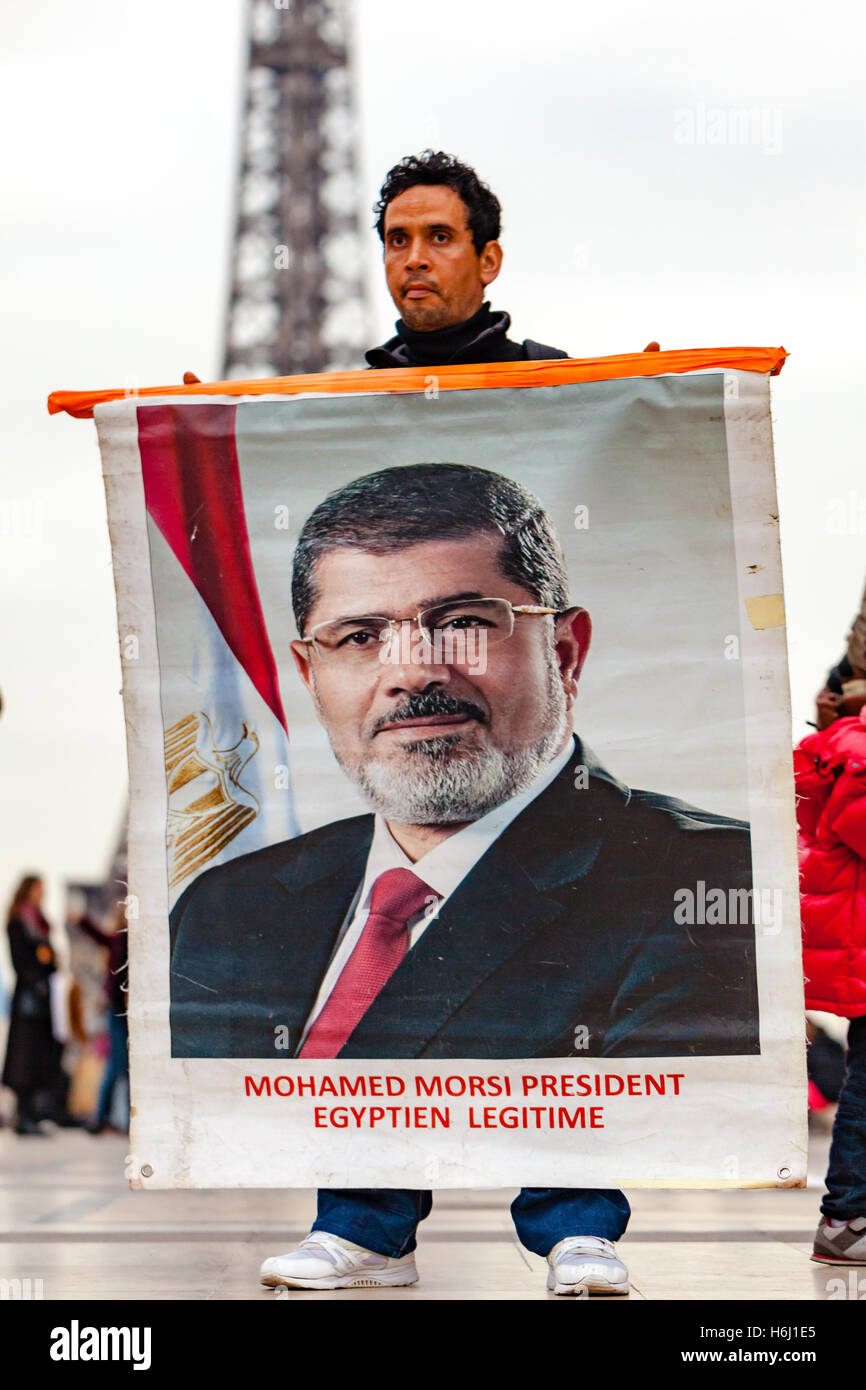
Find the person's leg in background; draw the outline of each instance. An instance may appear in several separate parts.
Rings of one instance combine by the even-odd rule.
[[[79,1118],[71,1114],[69,1110],[69,1096],[71,1085],[71,1078],[68,1072],[60,1065],[57,1070],[55,1081],[47,1095],[47,1109],[44,1117],[61,1127],[77,1127],[85,1122]]]
[[[95,1132],[104,1129],[108,1122],[116,1079],[117,1079],[115,1050],[110,1040],[104,1076],[101,1085],[97,1108],[92,1127]],[[109,1037],[112,1023],[109,1019]]]
[[[121,1130],[128,1131],[129,1127],[128,1088],[129,1080],[128,1039],[128,1019],[125,1012],[111,1014],[109,1021],[110,1060],[113,1071],[113,1082],[108,1105],[104,1112],[104,1120],[110,1120],[114,1097],[118,1084],[125,1079],[126,1085],[126,1105],[124,1113],[118,1126]]]
[[[34,1087],[16,1091],[16,1132],[20,1135],[43,1135],[47,1132],[42,1130],[40,1126],[37,1105],[37,1091]]]
[[[826,1182],[827,1192],[821,1204],[822,1217],[815,1238],[812,1258],[824,1263],[866,1264],[866,1016],[851,1020],[848,1028],[846,1069],[834,1121]]]
[[[110,1012],[108,1018],[108,1037],[109,1047],[105,1073],[102,1081],[96,1113],[88,1128],[90,1132],[95,1134],[103,1131],[109,1122],[116,1085],[123,1076],[128,1076],[128,1021],[126,1015]]]
[[[628,1273],[623,1263],[617,1258],[613,1243],[624,1234],[631,1213],[625,1194],[616,1189],[535,1189],[523,1188],[512,1204],[511,1213],[519,1240],[529,1251],[549,1259],[548,1287],[557,1293],[599,1293],[624,1294],[629,1292]]]

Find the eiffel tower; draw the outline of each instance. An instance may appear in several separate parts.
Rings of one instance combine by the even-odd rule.
[[[360,196],[355,141],[357,126],[353,87],[349,0],[249,0],[249,49],[230,292],[225,327],[224,376],[250,378],[360,367],[369,338],[362,244],[358,214]]]
[[[249,57],[230,289],[225,333],[223,377],[250,378],[360,367],[370,339],[358,206],[360,201],[355,146],[356,119],[352,83],[349,0],[289,0],[279,8],[274,0],[249,0]],[[124,823],[105,883],[67,883],[70,900],[98,920],[126,893],[126,827]]]

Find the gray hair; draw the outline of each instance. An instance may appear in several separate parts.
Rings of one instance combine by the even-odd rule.
[[[327,496],[312,512],[302,529],[293,559],[292,602],[299,635],[306,636],[306,626],[317,596],[314,566],[321,555],[338,547],[355,547],[381,556],[431,540],[468,538],[484,533],[500,535],[502,542],[499,561],[503,575],[527,590],[538,604],[562,611],[568,606],[568,583],[564,557],[553,526],[537,498],[521,485],[494,472],[471,465],[446,462],[429,462],[387,468],[357,479]]]

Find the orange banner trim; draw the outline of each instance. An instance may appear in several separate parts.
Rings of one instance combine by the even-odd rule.
[[[358,370],[250,380],[237,380],[135,389],[123,388],[98,391],[54,391],[47,400],[49,414],[64,412],[77,418],[90,418],[96,405],[124,398],[140,399],[170,397],[290,395],[306,392],[423,392],[434,383],[437,390],[551,386],[630,377],[644,377],[713,369],[741,370],[778,375],[788,355],[784,347],[732,347],[632,353],[595,358],[516,362],[377,370]]]

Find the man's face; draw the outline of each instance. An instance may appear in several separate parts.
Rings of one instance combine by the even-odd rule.
[[[310,690],[338,761],[374,807],[393,821],[408,824],[442,824],[471,821],[523,789],[562,748],[569,737],[577,677],[589,642],[589,618],[583,609],[571,610],[563,617],[515,615],[513,633],[507,640],[487,646],[483,670],[449,660],[446,665],[431,648],[415,642],[411,661],[408,642],[386,659],[355,663],[321,657],[307,643],[292,644],[299,672]],[[538,603],[531,593],[502,575],[499,565],[500,538],[481,532],[475,539],[427,541],[383,556],[355,548],[337,548],[322,555],[316,565],[317,597],[308,622],[308,632],[319,623],[347,617],[413,617],[419,610],[456,598],[505,598],[515,605]]]
[[[501,264],[502,254],[498,242],[490,241],[478,254],[467,224],[467,208],[460,196],[447,185],[416,185],[392,200],[385,210],[384,235],[384,262],[388,288],[404,323],[416,331],[431,331],[461,323],[477,312],[483,302],[485,286],[495,279]]]

